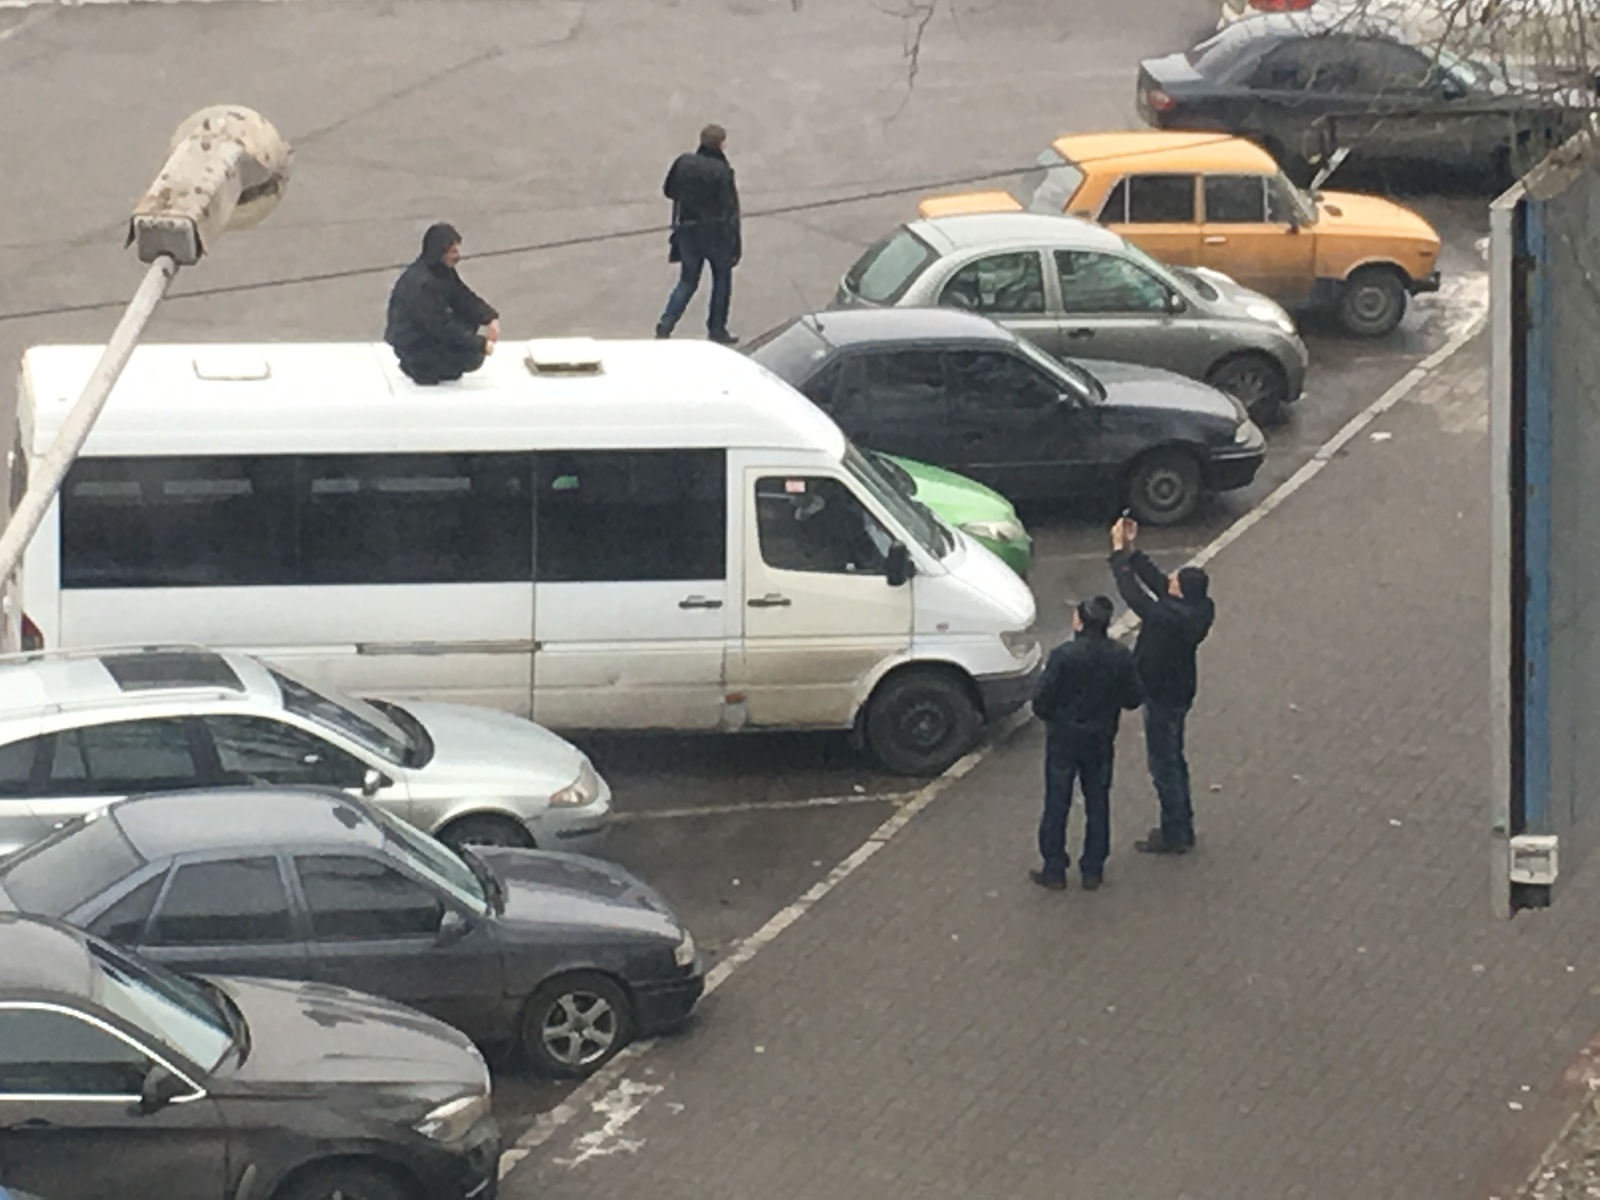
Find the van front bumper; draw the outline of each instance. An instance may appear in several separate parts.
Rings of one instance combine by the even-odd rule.
[[[1003,674],[978,676],[975,680],[986,719],[993,722],[1018,710],[1031,700],[1044,664],[1044,658],[1041,654],[1030,667],[1021,671]]]

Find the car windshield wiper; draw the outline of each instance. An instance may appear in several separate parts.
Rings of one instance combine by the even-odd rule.
[[[461,846],[459,854],[483,889],[491,910],[497,914],[503,914],[505,910],[505,894],[503,885],[495,874],[469,846]]]

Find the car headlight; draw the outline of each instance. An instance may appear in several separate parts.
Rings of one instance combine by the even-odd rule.
[[[685,928],[681,933],[681,939],[674,949],[674,963],[680,968],[688,968],[694,963],[697,951],[695,942],[690,932]]]
[[[549,801],[551,807],[581,807],[592,803],[598,796],[600,788],[599,777],[586,757],[582,763],[578,774],[573,782],[552,794]]]
[[[1026,630],[1001,632],[1002,641],[1013,656],[1021,661],[1027,659],[1038,649],[1039,639],[1031,628]]]
[[[960,528],[974,537],[999,542],[1015,542],[1026,538],[1026,531],[1020,522],[1014,519],[972,521],[964,524]]]
[[[1257,302],[1246,306],[1247,315],[1259,321],[1271,324],[1285,334],[1295,334],[1297,330],[1293,320],[1283,308],[1277,304]]]
[[[447,1143],[461,1140],[482,1120],[491,1113],[491,1100],[487,1092],[459,1097],[440,1105],[432,1110],[413,1126],[416,1132],[432,1140]]]
[[[1238,445],[1249,448],[1257,448],[1265,444],[1264,435],[1254,421],[1248,419],[1241,422],[1235,431],[1234,442]]]

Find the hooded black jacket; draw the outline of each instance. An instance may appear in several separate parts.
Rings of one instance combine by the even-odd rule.
[[[1110,557],[1113,574],[1123,599],[1142,621],[1133,655],[1147,700],[1160,704],[1186,706],[1192,704],[1197,692],[1196,650],[1210,632],[1215,613],[1214,602],[1206,595],[1175,597],[1168,592],[1167,578],[1142,550],[1115,551]]]
[[[421,255],[405,269],[395,284],[388,302],[385,340],[394,350],[408,376],[427,379],[458,378],[463,371],[480,365],[486,349],[486,339],[477,331],[499,317],[497,311],[469,288],[454,269],[443,262],[443,255],[460,237],[448,225],[435,225],[426,232]]]
[[[1036,687],[1032,705],[1033,713],[1047,724],[1051,736],[1065,738],[1070,744],[1088,749],[1109,748],[1117,733],[1121,710],[1139,707],[1142,697],[1132,655],[1123,645],[1110,639],[1104,631],[1085,628],[1053,651]]]
[[[680,155],[673,163],[663,185],[664,196],[673,201],[672,242],[674,262],[682,250],[691,250],[705,257],[735,262],[742,256],[742,240],[740,206],[734,172],[721,149],[702,145],[697,151]]]

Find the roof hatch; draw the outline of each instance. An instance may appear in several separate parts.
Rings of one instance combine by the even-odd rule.
[[[271,378],[271,366],[264,358],[251,354],[241,354],[225,350],[203,351],[194,357],[193,366],[196,376],[200,379],[212,381],[263,381]]]
[[[603,366],[599,343],[596,339],[588,337],[531,340],[528,344],[526,362],[530,372],[536,375],[590,375],[602,373]]]

